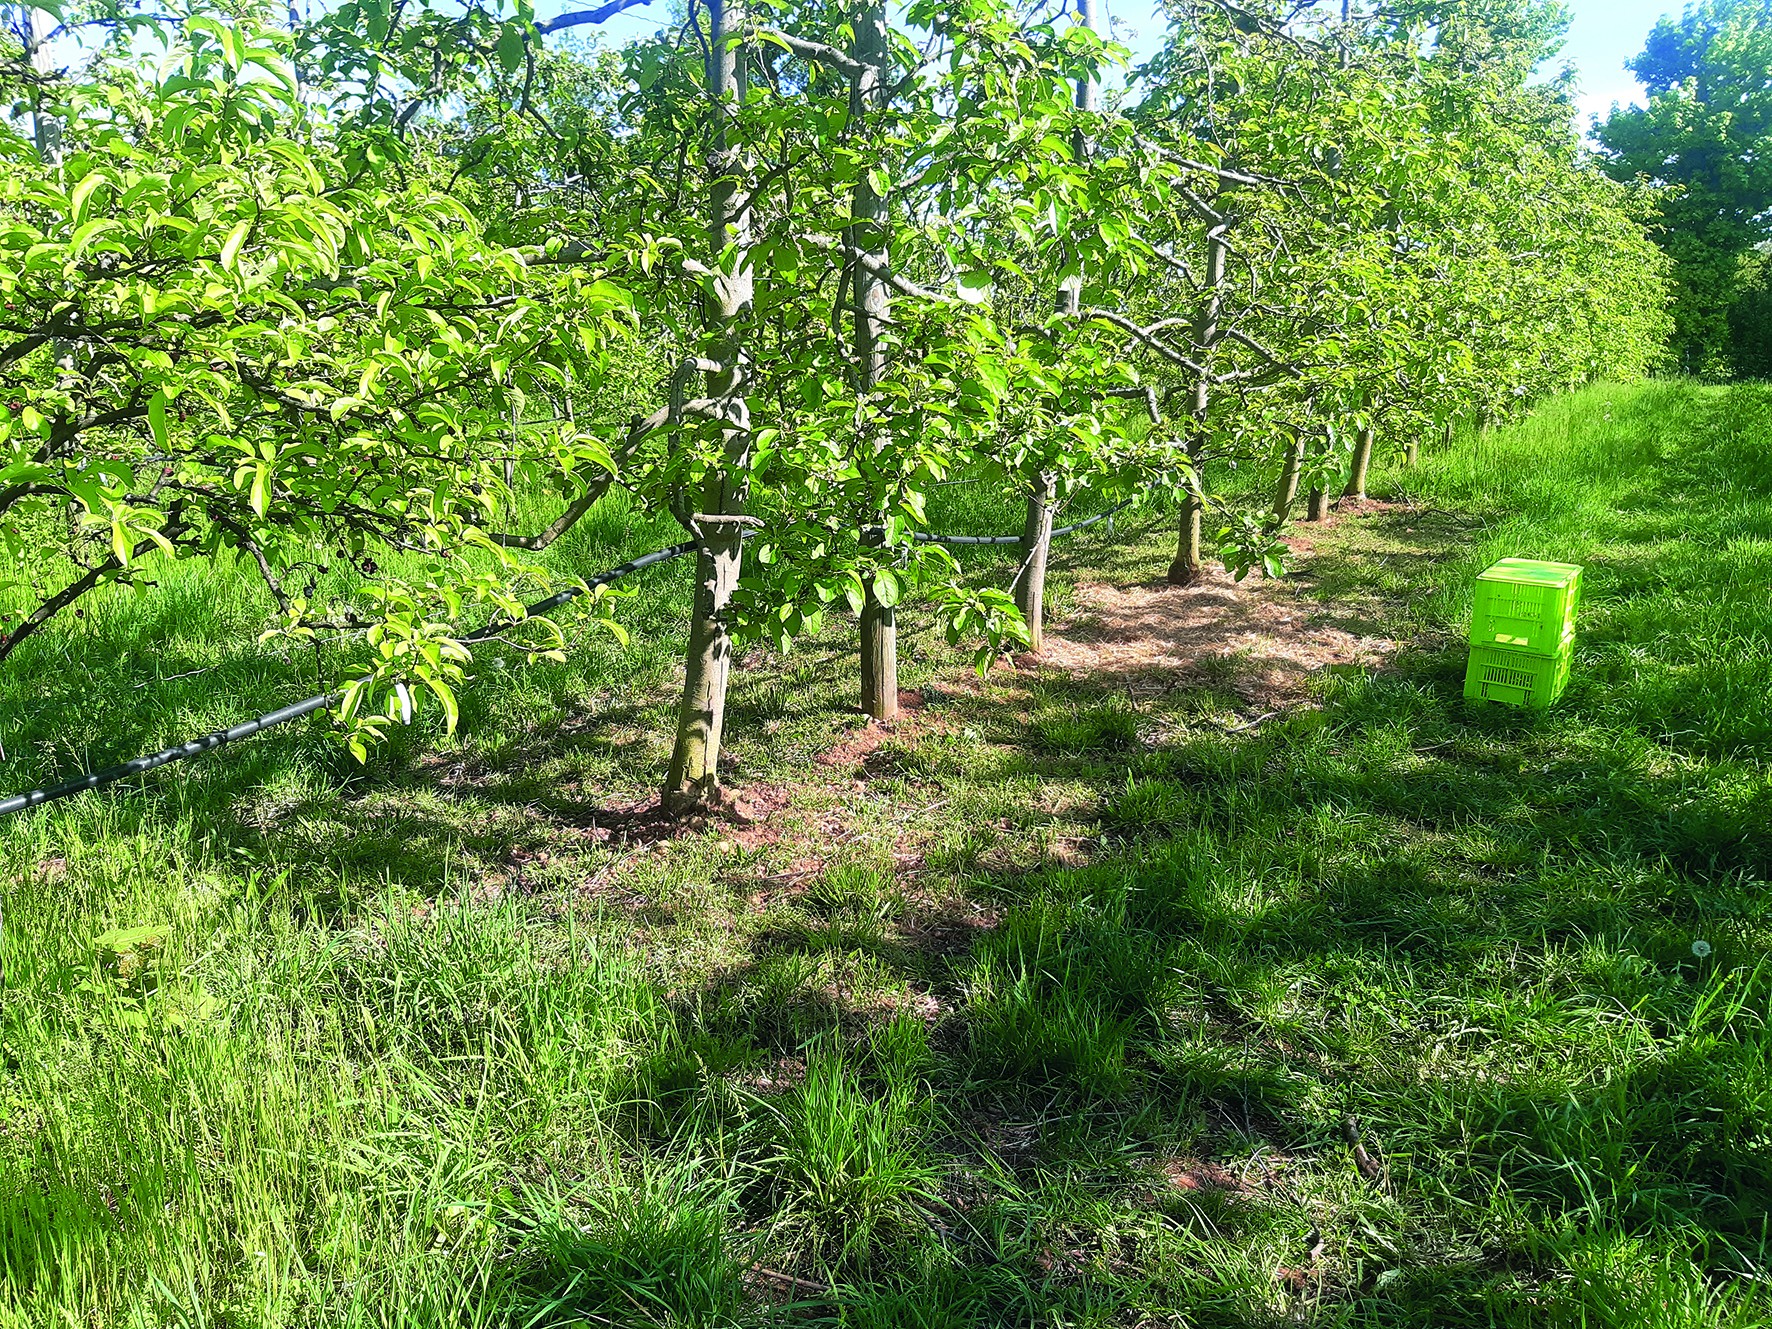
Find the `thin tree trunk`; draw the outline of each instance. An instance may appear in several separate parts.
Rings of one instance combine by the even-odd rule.
[[[1353,453],[1349,477],[1343,491],[1342,498],[1363,501],[1367,496],[1367,482],[1370,463],[1375,441],[1375,428],[1367,427],[1359,431]]]
[[[676,812],[713,801],[718,792],[718,767],[731,662],[731,639],[724,616],[741,572],[742,527],[733,522],[704,525],[703,549],[698,553],[695,591],[684,687],[678,713],[676,741],[664,795],[665,807]]]
[[[519,444],[518,411],[514,402],[511,411],[510,450],[503,463],[503,477],[507,492],[506,499],[513,517],[517,510],[517,502],[514,490],[515,468],[515,458]]]
[[[1014,599],[1027,625],[1032,653],[1038,654],[1042,650],[1044,585],[1049,559],[1056,481],[1053,475],[1044,472],[1032,482],[1027,500],[1021,545],[1022,563]],[[1074,318],[1081,314],[1081,274],[1060,282],[1056,304],[1059,314]],[[1074,104],[1085,113],[1097,109],[1096,90],[1092,78],[1084,77],[1077,80]],[[1077,0],[1076,23],[1083,28],[1093,30],[1095,23],[1095,0]],[[1080,129],[1073,136],[1073,157],[1081,164],[1089,146]]]
[[[1210,402],[1210,381],[1204,372],[1195,380],[1188,454],[1192,473],[1182,503],[1179,521],[1177,553],[1168,570],[1167,581],[1177,585],[1190,585],[1198,581],[1203,571],[1203,457]],[[1203,368],[1210,365],[1213,351],[1222,336],[1220,325],[1229,254],[1229,219],[1221,215],[1207,232],[1207,255],[1203,300],[1193,328],[1193,341]]]
[[[702,496],[702,512],[714,520],[699,522],[696,594],[686,655],[686,673],[672,758],[662,800],[668,810],[681,811],[712,802],[718,797],[718,769],[731,660],[731,643],[727,615],[742,567],[742,516],[751,442],[748,412],[743,396],[744,356],[738,325],[752,304],[753,278],[748,252],[750,202],[740,202],[737,156],[729,140],[728,116],[745,98],[745,59],[742,46],[728,40],[744,26],[743,0],[709,0],[710,26],[707,83],[715,120],[708,147],[710,244],[715,255],[736,246],[736,261],[721,266],[709,292],[707,314],[712,357],[722,368],[709,376],[709,396],[726,404],[725,469],[709,478]]]
[[[886,365],[883,334],[889,312],[889,288],[879,274],[889,260],[887,227],[888,201],[877,194],[866,171],[860,172],[852,200],[851,246],[869,257],[853,266],[853,322],[859,396],[865,401],[884,376]],[[895,608],[880,604],[869,585],[861,617],[861,705],[874,720],[891,721],[898,713],[898,691]],[[853,52],[861,71],[852,86],[851,113],[862,124],[883,109],[887,86],[888,44],[885,5],[869,4],[856,18]],[[882,438],[875,443],[883,450],[888,441]]]
[[[49,73],[49,61],[43,54],[43,44],[49,33],[41,30],[36,8],[27,3],[19,7],[18,15],[24,65],[39,74]],[[43,93],[41,84],[32,82],[30,94],[32,135],[37,156],[44,165],[51,165],[59,147],[59,125],[54,133],[42,110]]]
[[[1420,456],[1420,439],[1412,435],[1405,445],[1405,465],[1412,468],[1419,464]]]
[[[1330,498],[1328,486],[1320,478],[1309,490],[1307,502],[1306,519],[1311,522],[1323,522],[1328,518]],[[1319,461],[1322,453],[1319,451]]]
[[[1276,530],[1284,526],[1290,519],[1298,494],[1305,448],[1304,435],[1300,433],[1294,437],[1288,446],[1284,457],[1281,474],[1276,487],[1273,511],[1273,525]]]
[[[1023,562],[1015,588],[1015,602],[1029,629],[1029,650],[1037,655],[1043,648],[1043,595],[1054,520],[1054,506],[1056,495],[1056,477],[1048,472],[1040,477],[1038,490],[1028,499],[1021,545]]]
[[[1177,553],[1167,572],[1167,582],[1180,586],[1190,585],[1198,581],[1204,566],[1203,543],[1203,505],[1198,495],[1190,490],[1182,498],[1179,516]]]

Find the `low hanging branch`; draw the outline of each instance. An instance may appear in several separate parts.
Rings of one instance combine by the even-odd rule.
[[[127,574],[123,561],[113,554],[43,601],[21,624],[0,640],[0,664],[4,661],[26,640],[57,615],[108,579]],[[129,552],[129,562],[134,563],[156,548],[175,541],[187,531],[183,520],[184,508],[182,501],[171,504],[165,528],[161,530],[159,539],[149,538],[141,540]]]
[[[778,29],[757,27],[752,29],[749,35],[754,39],[771,43],[808,62],[834,69],[852,82],[860,79],[866,71],[866,66],[839,49],[827,44],[798,37]]]
[[[488,537],[496,546],[535,552],[545,549],[571,529],[609,491],[621,469],[651,434],[679,423],[685,417],[724,423],[731,423],[731,398],[743,385],[743,375],[736,375],[732,394],[723,397],[681,400],[684,381],[691,373],[718,375],[725,367],[714,360],[690,356],[679,363],[670,378],[671,403],[631,423],[620,448],[614,454],[615,471],[588,485],[583,493],[548,527],[535,536],[492,532]]]

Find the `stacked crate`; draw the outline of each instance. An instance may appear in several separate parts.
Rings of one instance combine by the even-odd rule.
[[[1473,609],[1470,658],[1465,686],[1465,697],[1536,708],[1548,707],[1562,694],[1569,677],[1582,570],[1578,565],[1509,558],[1495,564],[1477,578]]]

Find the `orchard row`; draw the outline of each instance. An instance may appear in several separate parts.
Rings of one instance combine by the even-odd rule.
[[[1176,0],[1163,50],[1132,70],[1083,0],[1058,21],[1036,21],[1000,0],[843,5],[703,0],[655,37],[612,52],[560,36],[609,18],[623,3],[537,22],[530,9],[353,0],[289,32],[284,13],[198,15],[179,26],[90,9],[0,62],[16,117],[0,129],[0,366],[0,662],[92,590],[125,581],[146,589],[155,559],[228,556],[256,569],[279,607],[275,633],[358,642],[363,666],[340,714],[357,751],[426,695],[453,725],[468,628],[561,585],[543,552],[616,487],[680,522],[699,548],[682,702],[665,799],[681,807],[714,797],[733,642],[814,631],[837,605],[859,616],[862,704],[882,719],[896,706],[896,609],[916,596],[982,653],[1038,641],[1053,518],[1082,492],[1180,511],[1171,581],[1193,581],[1209,560],[1279,571],[1280,533],[1303,495],[1361,494],[1375,447],[1415,448],[1461,419],[1488,423],[1593,377],[1630,378],[1654,367],[1669,330],[1664,265],[1641,222],[1646,202],[1595,169],[1579,143],[1565,89],[1531,80],[1556,38],[1556,7],[1541,0],[1421,0],[1375,6]],[[1027,515],[1013,585],[980,588],[926,532],[930,487],[959,474],[996,482]],[[538,658],[559,653],[585,621],[618,630],[609,599],[586,595],[581,621],[526,618],[501,637]],[[41,72],[50,39],[90,56],[71,73]],[[363,572],[347,593],[318,571],[341,557]]]

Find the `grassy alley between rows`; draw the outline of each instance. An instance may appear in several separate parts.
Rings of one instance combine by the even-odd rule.
[[[0,822],[0,1326],[275,1326],[856,1325],[1762,1325],[1772,1318],[1766,1216],[1772,1197],[1772,912],[1772,391],[1662,383],[1565,397],[1522,424],[1378,476],[1380,503],[1312,530],[1293,579],[1241,592],[1285,604],[1304,626],[1397,647],[1278,684],[1248,652],[1206,652],[1188,669],[1001,667],[981,681],[935,632],[906,632],[907,717],[894,733],[866,732],[854,710],[852,624],[784,657],[753,650],[734,683],[733,815],[674,828],[648,810],[667,748],[684,567],[646,572],[622,612],[635,644],[595,637],[566,664],[507,670],[485,650],[457,739],[409,732],[358,768],[315,722],[124,787]],[[249,646],[265,614],[250,581],[184,566],[154,599],[118,597],[35,643],[0,689],[1,792],[183,738],[313,690],[328,663]],[[1460,695],[1471,578],[1506,554],[1579,562],[1587,569],[1574,684],[1545,714],[1468,706]],[[1087,622],[1086,587],[1150,582],[1173,535],[1148,515],[1063,546],[1056,616]],[[611,510],[575,534],[563,556],[587,572],[676,537]],[[946,525],[1005,526],[952,488]]]

